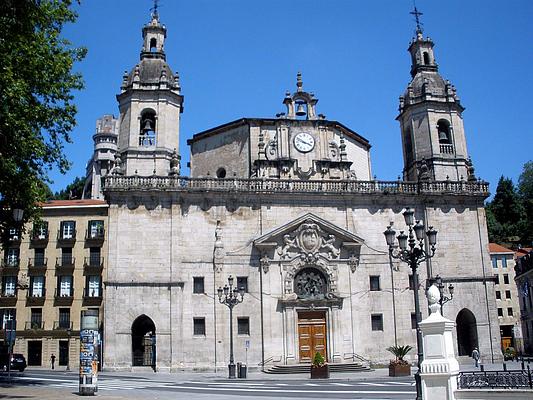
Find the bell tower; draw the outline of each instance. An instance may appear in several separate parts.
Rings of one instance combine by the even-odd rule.
[[[157,7],[154,7],[150,22],[142,28],[143,45],[140,54],[140,62],[129,72],[124,73],[121,91],[117,96],[120,113],[120,125],[118,147],[118,156],[113,172],[128,175],[167,175],[171,170],[172,165],[179,156],[179,138],[180,116],[183,110],[183,97],[180,93],[179,75],[172,71],[166,61],[164,46],[166,35],[166,27],[160,23]]]
[[[417,26],[415,38],[411,41],[408,50],[411,56],[411,73],[412,79],[407,88],[406,92],[400,97],[399,114],[397,119],[400,123],[404,158],[404,179],[409,181],[426,180],[447,180],[458,181],[462,179],[475,179],[470,161],[468,157],[462,115],[464,108],[461,104],[455,88],[448,80],[444,80],[439,73],[434,53],[434,42],[428,37],[424,37],[419,18],[422,14],[415,8],[412,13],[415,17]]]

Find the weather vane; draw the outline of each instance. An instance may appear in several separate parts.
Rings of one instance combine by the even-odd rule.
[[[415,1],[413,1],[414,7],[414,11],[410,12],[411,15],[414,15],[417,27],[416,32],[421,34],[423,32],[422,29],[423,24],[420,21],[420,16],[424,14],[423,13],[418,11]]]
[[[154,17],[158,17],[158,6],[159,0],[154,0],[154,6],[149,10],[152,11],[152,16]]]

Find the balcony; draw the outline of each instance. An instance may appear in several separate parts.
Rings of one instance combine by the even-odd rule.
[[[26,321],[25,326],[25,330],[44,330],[44,321]]]
[[[29,306],[34,306],[43,305],[45,301],[46,295],[46,290],[44,287],[43,289],[39,291],[35,291],[30,288],[27,293],[26,305]]]
[[[16,258],[11,258],[3,259],[1,263],[1,265],[2,269],[9,270],[17,270],[19,267],[20,263],[20,259],[18,257]]]
[[[70,329],[71,331],[73,326],[73,325],[72,321],[67,321],[62,320],[58,321],[54,321],[53,328],[53,330],[62,330],[66,331]]]
[[[40,257],[36,258],[29,258],[28,261],[28,269],[30,273],[33,272],[37,272],[42,273],[47,267],[47,263],[48,259],[45,257]]]
[[[102,227],[97,229],[89,229],[86,231],[85,240],[88,245],[99,246],[103,244],[105,236],[105,231]]]
[[[452,144],[440,144],[440,153],[443,154],[454,154],[454,149]]]
[[[16,305],[18,297],[17,296],[16,292],[10,293],[4,291],[0,293],[0,306],[3,307],[13,307]]]
[[[102,273],[103,267],[104,258],[99,256],[90,256],[84,258],[84,274],[87,275],[97,275]]]
[[[71,286],[70,290],[66,291],[66,292],[59,289],[56,289],[54,299],[54,306],[67,306],[72,304],[73,300],[73,289]]]
[[[75,257],[69,256],[62,256],[56,258],[56,270],[59,272],[71,272],[74,270],[75,264]]]
[[[45,245],[48,243],[49,237],[49,233],[46,229],[45,231],[40,230],[38,231],[33,231],[30,240],[33,245]]]
[[[92,290],[91,292],[87,291],[84,292],[83,301],[83,306],[100,306],[102,302],[102,291],[100,290]]]
[[[75,229],[67,233],[66,232],[58,231],[57,239],[58,243],[63,244],[74,244],[76,240],[76,231]]]

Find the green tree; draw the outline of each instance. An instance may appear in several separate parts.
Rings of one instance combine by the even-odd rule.
[[[518,181],[518,192],[522,200],[522,203],[525,211],[526,219],[521,237],[522,244],[528,246],[533,245],[533,161],[529,161],[524,164],[523,169]]]
[[[76,177],[73,182],[66,186],[67,187],[59,192],[56,192],[52,199],[56,200],[60,200],[81,199],[82,197],[83,191],[85,183],[85,178],[81,177]]]
[[[48,171],[55,166],[63,174],[70,166],[63,151],[64,142],[71,142],[70,133],[75,125],[76,108],[73,102],[73,91],[83,88],[83,82],[80,75],[71,71],[74,63],[83,59],[86,49],[72,47],[71,43],[61,36],[63,25],[76,21],[77,15],[71,8],[72,0],[2,0],[0,4],[0,210],[0,234],[4,244],[7,228],[14,224],[12,209],[21,207],[24,211],[24,222],[39,217],[39,203],[47,200],[46,184],[49,180]]]
[[[525,214],[522,199],[519,195],[511,179],[502,176],[499,181],[494,198],[487,206],[487,221],[489,232],[489,240],[498,243],[508,244],[514,242],[519,241],[523,228],[525,220]]]

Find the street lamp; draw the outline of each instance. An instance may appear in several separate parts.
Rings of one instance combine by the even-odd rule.
[[[70,344],[71,340],[72,328],[70,325],[66,330],[67,336],[67,360],[66,371],[70,371]]]
[[[407,208],[403,213],[405,222],[408,227],[408,235],[401,231],[397,237],[398,245],[396,246],[395,240],[396,232],[389,225],[384,233],[391,257],[398,259],[408,264],[411,269],[413,278],[415,311],[417,326],[417,365],[418,369],[415,375],[416,387],[417,394],[416,399],[422,400],[420,374],[420,367],[423,360],[422,336],[419,324],[421,320],[418,288],[419,284],[417,269],[422,262],[433,257],[435,253],[437,231],[431,227],[426,231],[423,223],[418,220],[415,224],[414,214],[414,210]],[[429,249],[424,249],[425,241],[426,237]]]
[[[219,287],[217,290],[219,301],[220,303],[225,305],[229,308],[230,314],[230,358],[228,366],[229,375],[229,379],[235,379],[235,369],[233,349],[233,326],[232,311],[235,306],[243,301],[245,291],[244,287],[236,288],[238,287],[233,288],[233,283],[234,279],[231,275],[228,278],[228,285],[225,285],[224,288]]]
[[[441,314],[443,309],[442,310],[443,305],[453,299],[454,291],[454,286],[451,282],[448,286],[448,288],[449,296],[444,295],[444,290],[445,286],[443,282],[443,279],[438,275],[437,275],[433,278],[429,279],[428,286],[429,288],[433,284],[435,284],[439,290],[440,294],[439,305],[440,303],[441,309]]]

